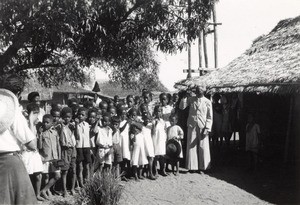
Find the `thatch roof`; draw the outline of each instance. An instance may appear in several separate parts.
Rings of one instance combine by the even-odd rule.
[[[214,71],[207,75],[176,83],[175,87],[179,88],[183,86],[194,85],[200,83],[205,83],[211,92],[255,92],[288,93],[300,93],[300,16],[296,17],[297,18],[283,20],[279,22],[275,28],[267,35],[261,36],[254,41],[251,47],[239,57],[234,60],[225,67]]]
[[[35,92],[33,91],[39,92],[41,100],[51,100],[53,96],[53,93],[57,93],[74,94],[93,94],[94,92],[79,86],[74,86],[68,83],[62,83],[64,84],[58,86],[54,86],[50,88],[47,88],[40,85],[36,80],[32,79],[31,79],[26,82],[26,85],[21,95],[23,100],[27,100],[27,97],[30,92]]]

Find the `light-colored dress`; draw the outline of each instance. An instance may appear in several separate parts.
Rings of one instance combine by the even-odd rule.
[[[167,136],[166,131],[167,127],[166,122],[162,119],[157,119],[153,121],[153,133],[152,140],[153,138],[154,152],[155,156],[164,155],[166,154],[166,144]]]
[[[246,133],[246,151],[258,152],[259,145],[259,141],[258,136],[261,132],[260,133],[260,128],[258,124],[254,124],[252,128],[248,131]],[[249,124],[246,125],[246,130],[248,130]]]
[[[101,164],[103,163],[111,165],[112,163],[112,155],[109,153],[111,148],[104,148],[102,147],[107,146],[111,147],[112,145],[112,132],[111,128],[107,127],[103,127],[99,129],[98,135],[96,141],[96,146],[98,146],[97,153],[97,157],[99,161]]]
[[[145,152],[147,157],[155,157],[154,152],[154,147],[152,137],[151,130],[152,132],[151,128],[152,130],[152,125],[150,122],[148,125],[143,127],[142,131],[144,138]]]
[[[181,148],[181,151],[178,157],[181,158],[183,158],[182,145],[180,139],[183,139],[184,132],[183,131],[178,125],[176,125],[168,127],[167,132],[167,140],[173,139],[174,138],[178,138],[176,139],[179,143]]]
[[[124,125],[125,126],[124,130],[120,133],[121,139],[120,146],[121,144],[122,155],[124,159],[130,160],[131,158],[130,144],[129,135],[129,125],[126,120],[124,120],[120,123],[120,127],[121,129]]]
[[[33,151],[27,150],[25,146],[23,148],[22,157],[21,157],[26,169],[28,173],[29,174],[40,173],[44,171],[42,160],[40,155],[38,151]],[[28,122],[28,126],[35,136],[37,136],[37,132],[36,130],[35,123],[33,120],[35,117],[33,113],[30,113]],[[35,145],[37,145],[37,138],[34,139]]]
[[[131,137],[133,137],[132,142],[133,140],[133,148],[131,161],[131,165],[134,166],[140,166],[148,164],[148,161],[146,155],[144,141],[144,137],[142,133],[142,132],[137,134],[133,136]]]
[[[210,155],[209,138],[207,134],[203,134],[205,129],[209,132],[211,131],[212,123],[213,118],[212,105],[210,100],[204,97],[199,97],[194,96],[189,98],[183,98],[179,104],[179,108],[183,110],[189,105],[189,116],[187,122],[188,131],[187,136],[187,143],[186,164],[186,168],[190,170],[206,170],[210,165],[211,159]]]
[[[90,136],[90,125],[86,122],[80,122],[77,126],[77,133],[78,137],[77,141],[76,148],[89,148],[91,147]]]
[[[165,105],[167,106],[162,106],[162,115],[163,115],[162,117],[165,121],[167,123],[167,127],[170,126],[169,118],[172,112],[174,112],[173,109],[174,108],[170,105]]]

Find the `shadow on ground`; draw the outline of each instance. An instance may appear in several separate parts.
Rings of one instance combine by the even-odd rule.
[[[240,188],[252,194],[261,199],[271,203],[280,204],[300,204],[300,174],[299,169],[296,169],[295,162],[284,166],[282,154],[273,152],[273,154],[266,157],[260,157],[259,168],[256,172],[248,172],[247,156],[245,151],[234,148],[227,149],[223,147],[221,148],[212,148],[211,152],[212,154],[212,168],[207,174],[218,179],[223,180]]]

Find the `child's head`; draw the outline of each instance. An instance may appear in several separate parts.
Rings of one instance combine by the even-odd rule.
[[[150,92],[149,91],[145,91],[145,93],[144,91],[142,95],[143,97],[144,103],[148,104],[149,103],[151,102],[152,98],[152,96]]]
[[[88,121],[90,125],[92,125],[96,123],[97,121],[97,110],[95,109],[90,109],[88,112]]]
[[[103,113],[101,123],[102,121],[102,126],[104,127],[108,127],[110,124],[110,120],[111,118],[109,113]]]
[[[120,121],[121,121],[120,117],[116,116],[112,116],[114,117],[111,117],[111,126],[114,131],[118,130],[120,125]]]
[[[143,121],[143,123],[145,126],[149,124],[151,122],[152,118],[150,113],[149,112],[147,113],[143,113],[142,117]]]
[[[115,116],[116,114],[116,107],[114,106],[110,106],[108,110],[108,112],[112,115],[110,116]]]
[[[102,110],[98,109],[95,110],[97,110],[97,114],[96,117],[97,121],[102,119]]]
[[[58,123],[60,118],[60,112],[59,108],[56,107],[56,108],[51,109],[50,113],[53,117],[53,123]]]
[[[128,95],[126,98],[127,107],[130,108],[132,108],[134,104],[134,97],[132,95]]]
[[[178,116],[175,114],[171,114],[169,118],[170,123],[172,126],[177,124],[178,120]]]
[[[173,93],[172,99],[173,103],[177,103],[177,102],[179,98],[179,97],[178,93]]]
[[[166,93],[161,93],[159,97],[161,105],[164,106],[166,106],[167,105],[169,100],[168,101],[168,97]]]
[[[40,105],[40,96],[38,92],[32,92],[28,94],[28,101],[31,103],[35,104]]]
[[[162,107],[160,105],[156,105],[154,108],[154,116],[157,118],[161,118],[162,116]]]
[[[117,115],[119,116],[121,120],[125,120],[127,117],[127,113],[126,108],[122,107],[120,107],[117,111]]]
[[[103,113],[106,112],[107,112],[108,104],[107,102],[103,100],[103,102],[102,100],[99,104],[99,107]]]
[[[79,122],[82,122],[86,120],[87,118],[87,109],[83,107],[81,107],[78,109],[77,116],[79,120]]]
[[[40,111],[39,106],[37,104],[31,103],[27,105],[27,110],[28,114],[33,113],[34,114],[38,114]]]
[[[118,104],[120,99],[118,95],[115,95],[114,98],[114,104]]]
[[[62,105],[59,103],[52,103],[51,105],[51,109],[57,109],[61,110],[62,109]]]
[[[73,113],[72,109],[68,107],[64,107],[61,111],[61,116],[63,120],[64,124],[69,124],[72,118],[72,113]]]
[[[93,102],[88,100],[89,101],[84,102],[83,106],[87,109],[88,109],[88,110],[93,108]]]
[[[50,129],[53,125],[53,116],[49,114],[47,114],[43,116],[43,123],[42,121],[43,125],[43,128],[46,130]]]
[[[142,105],[141,103],[140,110],[142,116],[144,112],[145,113],[149,112],[148,107],[146,103],[143,103]]]
[[[128,118],[131,120],[136,120],[138,111],[136,110],[138,109],[132,108],[128,111]]]
[[[71,98],[70,100],[69,98],[68,105],[70,107],[72,107],[76,105],[77,107],[78,103],[78,100],[75,98]]]
[[[137,134],[141,132],[143,127],[143,125],[141,123],[133,121],[130,126],[130,131],[129,132],[133,134]]]

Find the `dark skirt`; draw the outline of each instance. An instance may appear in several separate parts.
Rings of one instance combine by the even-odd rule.
[[[18,156],[10,155],[0,155],[0,204],[37,204],[36,197],[28,174],[22,161]]]

